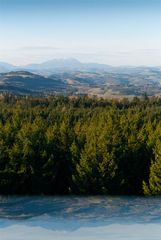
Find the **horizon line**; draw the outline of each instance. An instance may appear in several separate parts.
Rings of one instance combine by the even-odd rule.
[[[30,65],[40,65],[44,63],[49,62],[56,60],[60,61],[62,60],[66,61],[69,60],[74,60],[82,64],[92,64],[105,65],[111,67],[127,67],[131,68],[130,67],[134,68],[143,67],[154,67],[159,68],[161,67],[160,65],[148,64],[140,64],[136,65],[132,64],[120,64],[116,65],[118,64],[101,63],[97,61],[82,61],[77,58],[71,57],[62,57],[60,58],[49,58],[48,60],[42,61],[29,62],[25,64],[15,64],[10,61],[2,61],[4,60],[0,59],[0,64],[7,64],[12,66],[13,67],[26,67]]]

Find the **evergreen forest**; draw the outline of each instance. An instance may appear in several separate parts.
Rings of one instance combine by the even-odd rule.
[[[65,195],[69,194],[90,195],[102,194],[117,195],[161,195],[161,98],[154,97],[148,98],[146,95],[141,98],[134,97],[132,100],[125,99],[119,100],[101,99],[85,97],[66,97],[60,96],[40,97],[38,98],[34,97],[16,96],[8,94],[2,94],[0,101],[0,194],[47,195]]]

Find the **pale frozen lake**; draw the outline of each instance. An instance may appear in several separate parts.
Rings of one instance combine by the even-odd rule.
[[[150,198],[128,197],[0,197],[0,240],[103,240],[107,239],[112,240],[161,240],[161,198]]]

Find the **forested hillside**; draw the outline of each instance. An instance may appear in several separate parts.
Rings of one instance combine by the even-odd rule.
[[[6,94],[1,96],[0,105],[0,194],[112,194],[139,194],[154,195],[161,194],[161,99],[155,98],[150,99],[145,96],[140,99],[135,97],[131,102],[126,99],[120,101],[83,98],[50,97],[44,98],[18,97]]]

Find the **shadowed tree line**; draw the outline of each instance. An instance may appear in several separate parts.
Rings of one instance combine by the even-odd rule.
[[[117,100],[99,99],[83,97],[74,98],[62,97],[35,98],[29,97],[19,97],[6,94],[1,96],[0,105],[0,194],[96,194],[159,195],[161,194],[161,98],[149,98],[145,96],[140,99],[136,97],[130,101],[127,99]]]

